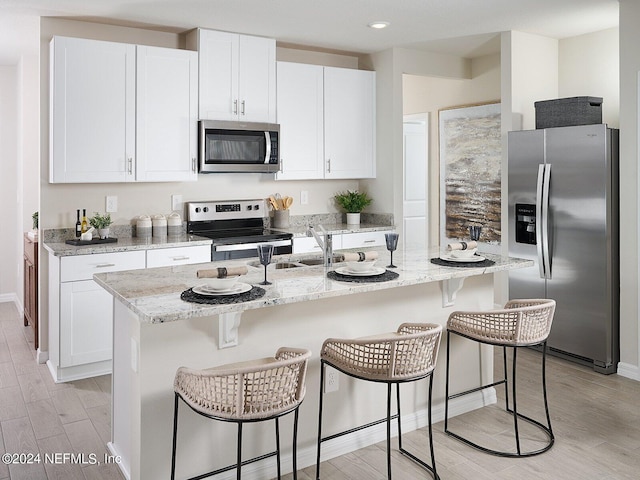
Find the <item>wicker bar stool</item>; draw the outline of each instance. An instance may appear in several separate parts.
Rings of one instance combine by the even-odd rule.
[[[446,388],[445,409],[445,420],[444,429],[447,434],[483,452],[502,457],[525,457],[537,455],[547,451],[553,446],[555,438],[552,430],[547,398],[546,381],[546,346],[554,315],[556,302],[548,299],[510,300],[503,309],[484,312],[453,312],[448,319],[447,328]],[[515,452],[495,450],[479,445],[460,435],[450,431],[448,427],[448,414],[449,400],[501,384],[505,384],[505,411],[512,415],[514,424]],[[496,382],[455,394],[449,395],[450,343],[451,334],[455,334],[481,343],[503,347],[504,378]],[[542,389],[547,426],[518,412],[517,407],[516,375],[517,355],[517,348],[542,345]],[[523,419],[538,428],[546,434],[547,439],[543,447],[536,450],[522,451],[518,423],[518,419]],[[513,407],[509,406],[509,395],[507,365],[507,347],[513,348],[511,382]]]
[[[399,451],[432,473],[434,479],[439,479],[436,470],[432,433],[432,418],[431,413],[433,374],[436,363],[442,330],[442,326],[433,324],[405,323],[398,328],[397,332],[356,339],[336,339],[332,338],[325,340],[321,352],[321,366],[316,478],[320,480],[321,443],[326,441],[385,422],[387,426],[387,478],[391,480],[391,420],[397,418],[398,428]],[[345,374],[358,379],[387,384],[387,412],[385,418],[326,437],[322,437],[323,394],[324,377],[327,364]],[[431,466],[402,447],[402,439],[399,384],[415,381],[429,377],[428,398],[428,427],[431,461]],[[391,387],[396,384],[397,406],[397,413],[391,416]]]
[[[191,480],[204,478],[234,469],[237,471],[237,479],[241,480],[241,467],[275,455],[277,459],[277,476],[281,478],[279,430],[279,417],[294,412],[293,442],[293,478],[297,479],[297,437],[298,411],[305,395],[305,378],[308,360],[311,355],[309,350],[292,348],[280,348],[273,357],[232,364],[201,370],[195,370],[182,367],[178,369],[174,382],[175,401],[174,408],[171,480],[175,478],[178,415],[178,400],[182,399],[193,411],[205,417],[221,421],[237,423],[237,460],[235,464],[193,477]],[[242,427],[244,422],[257,422],[275,419],[276,441],[276,451],[242,462]]]

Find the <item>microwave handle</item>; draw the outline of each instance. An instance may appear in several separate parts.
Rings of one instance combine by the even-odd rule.
[[[264,164],[269,164],[271,155],[271,145],[270,132],[266,131],[265,132],[266,150]]]

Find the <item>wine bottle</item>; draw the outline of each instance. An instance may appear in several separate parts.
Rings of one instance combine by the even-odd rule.
[[[77,213],[77,221],[75,227],[75,235],[76,237],[80,237],[82,232],[82,225],[80,219],[80,211],[78,208]]]
[[[88,229],[88,224],[86,214],[86,209],[83,209],[83,213],[81,225],[81,233],[85,233]]]

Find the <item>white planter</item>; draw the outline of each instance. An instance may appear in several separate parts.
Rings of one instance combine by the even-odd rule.
[[[105,228],[103,229],[98,229],[98,234],[100,238],[101,239],[105,239],[109,237],[110,230],[109,228]]]
[[[360,223],[360,213],[346,213],[347,223],[349,225],[359,225]]]

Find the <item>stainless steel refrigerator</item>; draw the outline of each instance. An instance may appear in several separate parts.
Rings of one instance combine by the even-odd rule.
[[[509,275],[509,298],[551,298],[556,300],[557,307],[548,343],[550,352],[580,363],[587,363],[600,373],[615,373],[619,359],[619,265],[618,190],[618,130],[600,124],[591,125],[508,132],[508,187],[509,219],[508,238],[510,255],[534,260],[535,267],[511,271]]]

